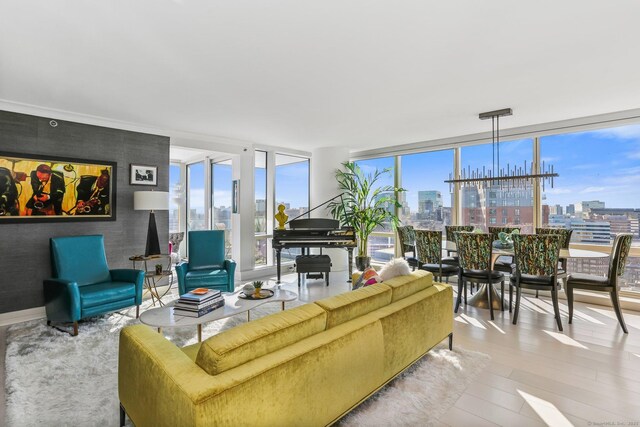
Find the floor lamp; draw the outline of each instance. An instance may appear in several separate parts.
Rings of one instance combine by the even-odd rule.
[[[156,255],[161,254],[154,210],[169,210],[169,193],[164,191],[134,191],[134,210],[150,210],[145,253],[145,256]]]

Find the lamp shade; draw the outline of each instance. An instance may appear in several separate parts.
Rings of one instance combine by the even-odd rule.
[[[169,192],[161,191],[134,191],[134,210],[169,210]]]

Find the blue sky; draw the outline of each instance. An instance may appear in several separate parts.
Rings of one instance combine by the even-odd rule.
[[[553,189],[547,187],[545,194],[547,204],[559,204],[563,206],[581,201],[594,200],[605,201],[606,207],[619,208],[640,208],[640,124],[601,130],[545,137],[541,138],[541,157],[546,163],[551,162],[559,175]]]
[[[604,201],[607,207],[617,208],[640,208],[640,124],[609,129],[541,137],[541,158],[546,165],[552,164],[559,177],[554,180],[554,189],[546,182],[544,194],[546,204],[567,206],[581,201],[596,200]],[[442,193],[445,206],[450,206],[449,186],[442,181],[448,178],[453,166],[453,150],[433,152],[402,156],[402,184],[407,190],[406,198],[412,211],[417,210],[417,192],[421,190],[437,190]],[[533,139],[500,142],[500,167],[517,166],[530,168],[533,155]],[[492,167],[492,148],[491,143],[461,148],[461,163],[464,168],[479,169]],[[375,168],[382,169],[393,165],[393,157],[358,161],[365,172],[372,172]],[[390,173],[381,183],[392,184],[393,179]]]
[[[276,186],[275,191],[276,203],[284,202],[289,203],[291,208],[305,207],[309,208],[309,161],[305,161],[278,166],[276,167],[275,176]]]

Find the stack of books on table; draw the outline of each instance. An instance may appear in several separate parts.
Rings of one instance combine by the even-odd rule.
[[[175,304],[174,307],[174,314],[177,315],[192,317],[200,317],[205,315],[218,308],[223,306],[225,302],[220,290],[214,290],[203,288],[197,288],[181,296]]]

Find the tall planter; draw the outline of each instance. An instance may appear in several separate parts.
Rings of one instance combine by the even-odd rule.
[[[397,199],[397,194],[406,190],[392,186],[377,186],[378,180],[383,176],[390,173],[390,167],[381,171],[377,170],[371,174],[364,174],[359,166],[353,162],[344,162],[342,170],[337,170],[335,176],[342,194],[341,199],[330,203],[329,208],[334,218],[340,220],[343,226],[353,227],[357,240],[357,250],[356,263],[359,257],[370,258],[368,247],[368,241],[371,234],[378,227],[384,228],[389,225],[397,225],[398,219],[394,212],[389,211],[389,207],[401,207]]]

